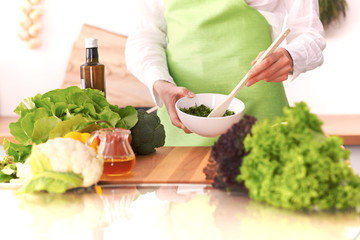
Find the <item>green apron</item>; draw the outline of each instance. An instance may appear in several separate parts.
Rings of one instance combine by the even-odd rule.
[[[165,17],[167,28],[168,45],[166,51],[169,71],[177,86],[182,86],[195,93],[214,93],[229,94],[251,67],[251,61],[255,59],[259,52],[266,50],[272,41],[269,24],[263,16],[255,9],[251,7],[243,0],[164,0],[165,8]],[[244,114],[252,115],[259,119],[270,118],[281,115],[283,107],[288,106],[287,100],[282,83],[268,83],[263,80],[249,87],[245,87],[240,90],[236,97],[242,100],[245,104]],[[164,105],[158,111],[158,115],[165,128],[166,135],[165,146],[212,146],[218,138],[207,138],[192,134],[186,134],[180,129],[173,126]]]

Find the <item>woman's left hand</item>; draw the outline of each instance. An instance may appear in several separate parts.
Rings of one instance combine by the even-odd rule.
[[[264,52],[260,52],[256,59],[251,63],[254,67],[250,70],[248,74],[249,78],[246,84],[248,87],[257,82],[261,80],[268,82],[280,82],[285,81],[288,77],[289,73],[293,72],[293,62],[291,57],[289,53],[286,49],[282,48],[277,48],[276,50],[264,59],[256,66],[254,66],[258,60]]]

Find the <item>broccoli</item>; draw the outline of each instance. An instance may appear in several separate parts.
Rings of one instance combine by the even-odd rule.
[[[155,148],[163,146],[165,142],[165,132],[164,127],[161,123],[159,117],[154,113],[148,113],[143,109],[138,109],[138,121],[135,126],[131,130],[131,136],[132,138],[131,145],[133,149],[136,154],[143,155],[151,153],[155,151]]]

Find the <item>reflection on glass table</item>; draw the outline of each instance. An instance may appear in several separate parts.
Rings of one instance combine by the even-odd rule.
[[[96,240],[111,239],[229,239],[359,239],[360,225],[359,214],[355,211],[298,212],[280,209],[251,201],[245,192],[236,192],[230,193],[213,189],[207,185],[154,185],[130,186],[103,186],[85,190],[76,190],[60,195],[42,193],[16,196],[8,189],[0,191],[1,202],[8,207],[3,211],[1,223],[2,229],[2,236],[11,236],[16,232],[16,239],[21,236],[27,239],[92,239]]]
[[[104,185],[88,189],[79,189],[60,195],[43,193],[24,195],[15,195],[12,188],[0,188],[0,196],[2,209],[0,221],[1,231],[0,239],[91,239],[95,240],[110,239],[157,239],[161,240],[186,239],[274,239],[278,240],[285,239],[333,239],[340,240],[345,239],[360,240],[360,215],[354,210],[313,212],[284,210],[250,200],[246,192],[234,192],[230,193],[214,189],[207,185],[185,185],[171,184],[167,185]],[[355,172],[359,173],[359,146],[354,146],[350,149],[353,153],[350,160]]]

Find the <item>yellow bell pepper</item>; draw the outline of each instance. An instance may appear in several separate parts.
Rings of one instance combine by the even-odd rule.
[[[81,140],[82,133],[78,132],[69,132],[63,137],[66,138],[70,138],[84,142]]]
[[[74,131],[73,132],[69,132],[62,138],[70,138],[83,142],[85,144],[87,140],[90,135],[90,133],[82,133]],[[95,138],[92,142],[90,146],[96,153],[97,151],[98,142],[96,138]]]

